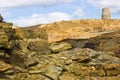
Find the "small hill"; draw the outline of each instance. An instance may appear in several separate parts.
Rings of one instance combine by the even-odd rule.
[[[48,41],[51,42],[59,41],[65,39],[86,39],[92,37],[99,36],[99,35],[111,32],[113,32],[120,29],[120,20],[115,20],[117,19],[111,20],[105,20],[91,19],[88,19],[84,20],[78,20],[66,21],[56,22],[49,24],[42,24],[30,27],[29,28],[35,27],[40,28],[41,28],[45,29],[48,34]]]

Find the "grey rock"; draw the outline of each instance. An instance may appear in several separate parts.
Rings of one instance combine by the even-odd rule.
[[[61,42],[57,43],[52,43],[50,44],[50,48],[52,51],[53,52],[59,52],[64,51],[68,49],[71,49],[72,47],[72,45],[70,43],[66,42]]]
[[[49,49],[49,45],[47,41],[45,40],[37,39],[39,40],[29,40],[28,43],[27,48],[31,51],[33,51],[39,53],[51,53],[51,50]]]
[[[60,67],[54,66],[49,66],[46,71],[45,74],[46,75],[53,79],[54,80],[60,80],[58,78],[62,72],[64,70]]]

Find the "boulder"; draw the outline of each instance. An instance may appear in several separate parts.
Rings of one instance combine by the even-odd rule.
[[[22,68],[28,67],[28,66],[32,65],[36,65],[36,63],[37,63],[39,62],[34,59],[35,54],[34,56],[31,54],[34,54],[27,49],[28,43],[28,41],[26,40],[15,40],[14,42],[14,46],[12,47],[11,54],[12,52],[11,59],[11,63],[16,66],[18,66]],[[37,56],[36,58],[38,58]],[[36,55],[36,52],[35,53]],[[33,57],[32,58],[32,56],[33,56]]]
[[[25,68],[30,66],[34,66],[39,63],[39,58],[41,54],[39,53],[50,53],[51,52],[49,48],[49,46],[46,40],[42,40],[40,39],[38,40],[31,39],[27,40],[16,40],[14,44],[13,51],[12,49],[11,63],[14,65],[21,66],[19,67]]]
[[[21,68],[25,69],[30,66],[34,66],[38,64],[39,60],[38,62],[39,58],[40,55],[36,53],[31,52],[27,50],[14,50],[13,49],[12,54],[10,62],[11,61],[10,63],[15,66],[19,66]]]
[[[49,45],[47,41],[46,40],[36,39],[32,39],[28,41],[28,43],[27,48],[31,51],[39,53],[50,53],[52,51],[49,49]]]
[[[48,38],[47,34],[45,30],[46,29],[38,28],[21,28],[21,31],[24,37],[24,38],[29,39],[43,39],[47,40]]]
[[[65,39],[61,41],[58,42],[66,42],[72,45],[73,48],[83,48],[85,45],[87,41],[87,39]]]
[[[0,22],[3,22],[4,19],[3,18],[0,13]]]
[[[72,45],[70,43],[66,42],[58,42],[60,43],[54,42],[56,43],[51,43],[50,46],[50,50],[51,48],[52,52],[60,52],[65,50],[73,48],[72,47]]]
[[[38,64],[39,60],[38,62],[40,54],[38,53],[49,53],[51,52],[49,48],[49,46],[47,40],[47,34],[44,30],[40,29],[27,29],[16,27],[18,28],[13,28],[13,33],[15,33],[11,36],[10,40],[12,44],[12,47],[10,49],[12,54],[11,57],[11,61],[9,61],[13,64],[11,65],[22,67],[20,68],[25,68],[31,66],[36,66],[34,65]]]

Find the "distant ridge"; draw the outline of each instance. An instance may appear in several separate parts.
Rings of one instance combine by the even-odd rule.
[[[108,33],[112,31],[112,32],[120,29],[120,20],[118,19],[109,19],[105,20],[97,19],[87,19],[83,20],[76,20],[66,21],[56,22],[49,24],[43,24],[27,27],[28,28],[41,28],[45,29],[48,34],[48,41],[51,42],[57,41],[65,39],[75,39],[84,38],[84,39],[97,36],[101,35],[100,31],[101,32],[108,32]]]

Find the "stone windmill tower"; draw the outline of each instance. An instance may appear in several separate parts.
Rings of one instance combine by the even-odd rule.
[[[102,11],[102,19],[111,19],[110,11],[109,8],[103,8]]]

